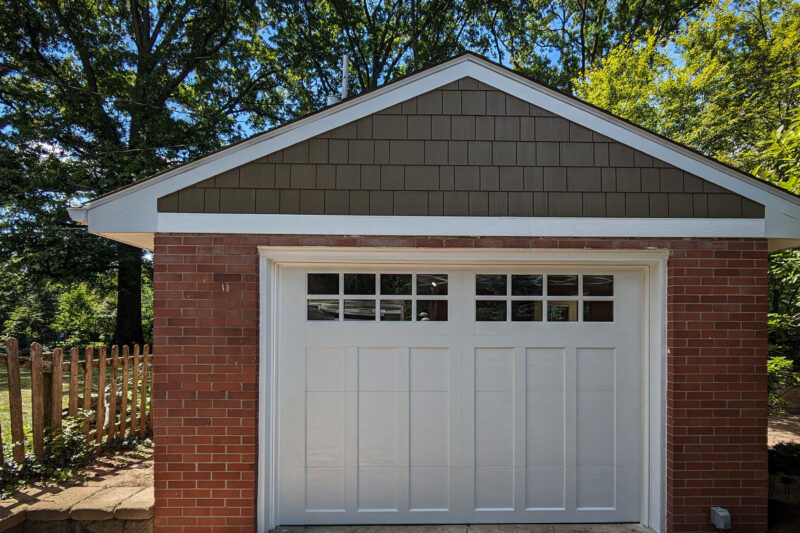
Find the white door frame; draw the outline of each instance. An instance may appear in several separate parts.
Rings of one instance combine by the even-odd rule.
[[[639,266],[644,270],[643,309],[649,314],[643,329],[648,356],[643,363],[643,387],[648,399],[643,418],[645,465],[643,473],[641,523],[657,532],[665,529],[666,485],[665,423],[666,399],[666,286],[668,250],[495,249],[355,248],[310,246],[306,247],[277,247],[261,246],[259,250],[260,316],[259,337],[259,396],[258,453],[256,514],[258,532],[265,532],[277,527],[277,446],[276,442],[277,412],[277,375],[275,366],[277,350],[277,288],[280,283],[278,266],[334,264],[338,266],[371,264],[380,265],[403,263],[412,264],[463,266],[520,264],[533,265],[549,264]]]

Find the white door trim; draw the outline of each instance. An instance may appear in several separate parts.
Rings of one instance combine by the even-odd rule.
[[[643,485],[646,495],[642,500],[641,523],[657,532],[663,531],[665,526],[666,488],[665,428],[666,342],[666,273],[669,250],[570,250],[548,249],[446,249],[313,247],[259,247],[260,297],[259,370],[259,402],[257,490],[256,512],[258,532],[266,532],[277,526],[276,475],[277,451],[276,440],[277,376],[275,371],[277,332],[276,318],[277,288],[280,282],[278,266],[329,263],[340,265],[369,263],[442,264],[457,266],[524,263],[536,265],[566,263],[578,265],[599,264],[643,267],[645,274],[644,307],[647,311],[645,346],[649,346],[649,355],[646,359],[643,383],[648,399],[643,422],[646,433],[646,458]]]

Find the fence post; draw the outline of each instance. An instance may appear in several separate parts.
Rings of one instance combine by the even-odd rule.
[[[149,351],[149,345],[145,344],[143,349],[142,366],[141,391],[140,404],[139,436],[140,438],[144,438],[146,430],[147,398],[148,373]]]
[[[97,447],[99,448],[102,443],[102,438],[104,433],[105,419],[105,389],[106,367],[106,349],[104,345],[99,348],[99,356],[98,395],[98,400],[96,414],[96,437]]]
[[[134,345],[132,382],[131,399],[131,415],[129,432],[129,436],[133,438],[137,433],[137,407],[139,383],[138,384],[139,377],[140,345]]]
[[[72,417],[76,416],[78,407],[78,378],[79,362],[78,349],[73,347],[70,351],[69,397],[68,408],[68,415]]]
[[[152,362],[152,354],[149,354],[148,359],[150,363],[149,388],[150,400],[148,403],[149,407],[148,416],[148,420],[150,431],[151,438],[153,434],[153,418],[154,414],[153,407],[153,396],[152,389],[153,391],[154,373],[154,368]]]
[[[129,381],[130,351],[128,345],[123,345],[123,363],[122,386],[121,411],[120,418],[120,431],[119,429],[120,438],[124,439],[125,437],[127,426],[127,415],[128,403]]]
[[[110,388],[110,395],[108,413],[108,418],[109,418],[107,435],[109,439],[114,439],[116,435],[117,388],[118,362],[119,346],[115,344],[112,348],[111,365],[111,373],[109,382]]]
[[[91,395],[92,397],[93,373],[93,348],[87,347],[85,350],[84,373],[84,389],[83,408],[85,412],[84,433],[89,441],[90,427],[90,412],[92,408]]]
[[[47,430],[51,427],[52,415],[52,403],[53,399],[52,394],[52,390],[53,384],[52,379],[53,375],[52,372],[44,372],[44,364],[46,360],[43,352],[42,355],[42,387],[41,396],[43,404],[43,419],[44,429]]]
[[[62,427],[63,387],[63,348],[56,348],[53,352],[52,361],[51,384],[51,416],[50,427],[52,431],[61,431]]]
[[[33,432],[33,440],[34,454],[39,461],[44,460],[44,394],[42,364],[42,346],[36,342],[31,345],[31,384],[32,406]]]
[[[8,381],[9,403],[11,419],[11,433],[14,444],[13,453],[14,461],[19,464],[23,463],[25,458],[24,445],[24,434],[22,410],[22,401],[20,379],[20,366],[18,342],[16,338],[10,338],[7,342],[8,360],[7,364],[8,372]]]

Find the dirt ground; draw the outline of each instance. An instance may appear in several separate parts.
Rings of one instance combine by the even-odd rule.
[[[56,487],[37,485],[33,485],[21,492],[31,496],[45,492],[57,491],[74,485],[103,487],[147,487],[153,485],[153,466],[152,447],[143,447],[137,450],[129,450],[112,455],[99,457],[94,464],[85,469],[74,477]]]

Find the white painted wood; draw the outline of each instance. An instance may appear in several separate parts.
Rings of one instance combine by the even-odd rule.
[[[454,311],[447,322],[305,321],[306,267],[282,268],[278,354],[279,419],[277,524],[556,522],[638,522],[641,514],[641,474],[644,467],[643,426],[639,404],[644,347],[641,343],[641,269],[577,266],[526,267],[534,273],[614,273],[616,321],[608,323],[561,323],[477,322],[475,315],[475,274],[484,270],[449,270],[449,308]],[[460,427],[451,421],[460,414]],[[502,271],[521,271],[519,265]]]
[[[650,348],[642,374],[647,377],[642,395],[648,399],[642,414],[644,452],[643,456],[648,467],[638,475],[643,481],[641,491],[649,497],[642,497],[641,522],[657,531],[664,530],[664,473],[663,391],[665,356],[665,256],[663,251],[642,251],[620,252],[610,255],[600,251],[562,251],[536,250],[495,251],[439,250],[419,253],[420,261],[409,266],[420,267],[444,264],[449,257],[456,275],[467,275],[468,262],[492,264],[515,264],[552,266],[558,253],[572,265],[597,266],[602,264],[604,272],[613,264],[641,265],[645,290],[642,296],[643,321],[647,324],[643,336]],[[273,269],[271,265],[298,266],[314,264],[312,257],[317,261],[354,265],[374,264],[379,250],[308,249],[304,250],[271,248],[261,249],[262,273],[266,269],[267,283],[279,285],[281,267]],[[269,495],[269,501],[259,508],[259,522],[264,515],[267,529],[283,523],[277,513],[270,513],[271,509],[285,509],[272,486],[278,486],[266,474],[268,467],[259,456],[259,477],[265,486],[262,492]],[[456,503],[453,487],[460,487],[460,468],[450,468],[450,509],[463,515],[468,509]],[[408,522],[443,522],[441,511],[416,513],[412,507],[412,518]],[[277,359],[278,350],[262,337],[261,354],[268,367]],[[460,434],[459,401],[455,401],[449,428],[450,434]],[[450,388],[460,385],[458,362],[460,357],[451,357]],[[262,315],[279,301],[277,291],[271,291],[262,309]],[[459,439],[450,439],[449,448],[451,457],[460,455],[462,444]],[[277,383],[270,385],[262,372],[260,381],[262,396],[277,388]],[[451,335],[450,346],[458,347],[463,342],[463,337],[459,334]],[[263,413],[262,421],[278,418],[278,407],[271,413]],[[462,307],[452,308],[451,320],[458,317]],[[582,520],[603,520],[591,514],[584,514]],[[266,460],[272,465],[278,465],[277,457],[273,454]],[[532,389],[542,385],[526,377]],[[558,519],[541,513],[542,520],[551,521]],[[501,521],[501,517],[486,516],[486,520]],[[279,316],[273,315],[273,324],[280,325]],[[382,522],[390,523],[394,521],[389,514]],[[396,259],[393,263],[395,271],[399,264]],[[413,363],[409,368],[409,374],[413,372]],[[400,257],[409,258],[410,254],[406,253]]]
[[[578,237],[744,237],[757,238],[782,235],[766,235],[764,219],[616,218],[568,217],[493,217],[397,216],[321,215],[218,214],[175,213],[158,213],[158,232],[241,233],[352,235],[515,236]]]

